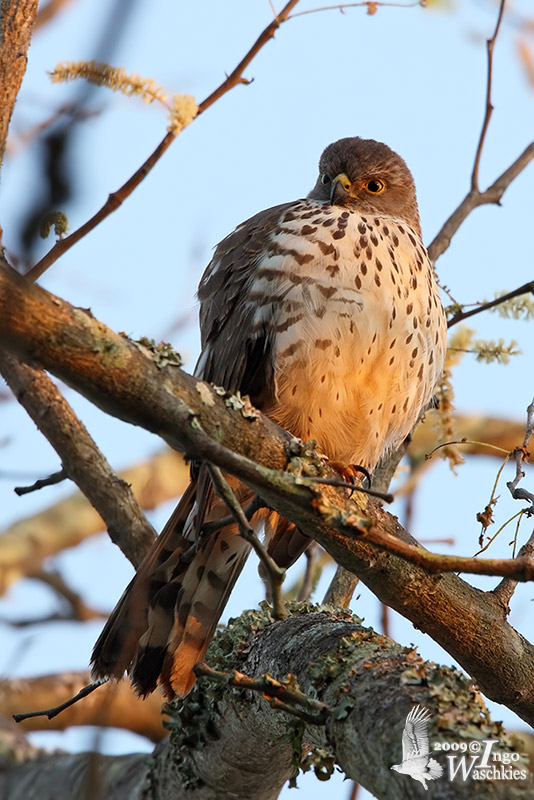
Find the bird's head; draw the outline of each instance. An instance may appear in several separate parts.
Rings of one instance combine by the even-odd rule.
[[[400,772],[400,769],[401,765],[392,765],[391,768],[393,770]]]
[[[320,158],[318,181],[308,196],[313,199],[329,202],[330,204],[351,207],[363,214],[382,214],[406,221],[412,228],[420,234],[420,224],[413,178],[404,160],[385,144],[372,140],[351,137],[338,140],[327,147]]]

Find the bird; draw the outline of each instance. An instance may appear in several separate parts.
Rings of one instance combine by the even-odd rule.
[[[254,406],[296,437],[317,442],[317,449],[336,465],[355,465],[372,473],[380,459],[405,441],[431,398],[442,371],[446,342],[446,322],[432,265],[423,244],[414,180],[404,160],[387,145],[371,139],[347,137],[328,145],[320,157],[317,181],[306,197],[264,210],[239,225],[216,248],[198,286],[201,350],[194,374],[202,380],[248,396]],[[119,679],[127,672],[138,695],[145,696],[159,686],[167,698],[187,696],[195,681],[193,666],[203,658],[230,593],[251,549],[232,523],[215,531],[216,521],[229,516],[227,507],[215,494],[206,464],[192,463],[189,487],[112,613],[94,647],[91,661],[93,680]],[[304,552],[310,540],[287,520],[263,509],[252,518],[252,527],[263,529],[269,553],[280,566],[287,568]],[[254,493],[234,477],[225,476],[243,508],[251,502]]]
[[[406,774],[421,782],[426,791],[428,788],[425,781],[438,779],[443,774],[443,767],[434,759],[429,757],[430,750],[429,745],[428,722],[431,717],[431,713],[417,705],[413,707],[407,716],[402,738],[402,764],[392,765],[391,769],[403,774]]]

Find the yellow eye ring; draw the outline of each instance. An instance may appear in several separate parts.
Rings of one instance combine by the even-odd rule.
[[[385,183],[380,179],[372,179],[367,181],[364,185],[364,189],[368,192],[372,194],[379,194],[383,192],[386,187]]]

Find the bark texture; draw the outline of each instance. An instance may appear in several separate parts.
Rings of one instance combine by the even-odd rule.
[[[26,800],[34,795],[42,800],[66,800],[87,796],[118,800],[134,798],[201,800],[275,800],[286,781],[295,775],[300,760],[326,778],[333,770],[335,761],[348,776],[355,779],[382,800],[408,800],[423,793],[410,777],[390,770],[401,760],[401,741],[406,715],[414,705],[421,704],[433,714],[429,729],[430,742],[458,742],[468,732],[469,740],[498,739],[500,752],[522,751],[522,744],[506,736],[499,724],[491,723],[480,697],[457,670],[423,662],[414,650],[401,646],[363,626],[346,611],[320,610],[304,605],[294,607],[292,617],[272,623],[266,612],[246,612],[215,639],[207,659],[217,670],[237,669],[256,677],[269,673],[281,681],[289,674],[294,675],[302,691],[329,705],[324,726],[309,725],[285,712],[272,710],[264,696],[201,678],[187,700],[170,707],[170,738],[159,744],[151,757],[138,755],[116,758],[81,755],[47,755],[5,773],[0,795],[7,800]],[[447,775],[432,783],[433,799],[510,798],[507,781],[449,781]],[[514,781],[514,800],[532,797],[534,781]],[[443,753],[433,753],[446,770],[447,763]],[[523,759],[517,768],[526,768]]]
[[[3,160],[8,130],[16,98],[26,70],[27,58],[27,51],[29,46],[38,4],[38,0],[1,0],[0,5],[0,167]]]

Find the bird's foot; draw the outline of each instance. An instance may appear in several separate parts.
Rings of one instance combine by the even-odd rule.
[[[342,462],[333,461],[329,461],[329,466],[334,470],[339,473],[345,482],[349,484],[355,485],[361,482],[365,479],[367,482],[367,488],[371,488],[371,476],[368,470],[364,467],[360,465],[347,464]]]

